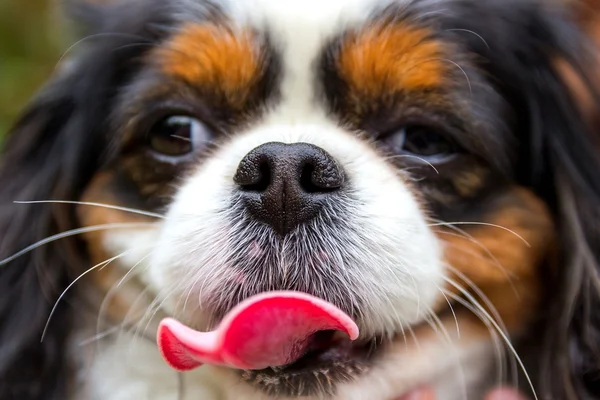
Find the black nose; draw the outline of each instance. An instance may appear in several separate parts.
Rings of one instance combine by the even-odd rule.
[[[269,225],[280,235],[285,235],[298,226],[312,219],[320,212],[327,198],[338,192],[344,186],[344,173],[333,157],[319,147],[306,143],[287,144],[274,142],[261,145],[248,153],[239,164],[234,180],[240,189],[243,201],[248,210],[253,217]]]

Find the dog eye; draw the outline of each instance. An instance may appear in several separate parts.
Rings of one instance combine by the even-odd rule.
[[[384,140],[391,148],[394,152],[414,155],[424,159],[430,162],[441,162],[446,161],[457,153],[457,149],[453,142],[448,139],[442,134],[431,128],[423,126],[407,126],[385,137]]]
[[[189,154],[195,149],[199,148],[211,139],[211,133],[207,127],[197,119],[186,116],[171,116],[161,120],[150,128],[148,135],[148,141],[149,145],[155,152],[172,157],[180,157]]]

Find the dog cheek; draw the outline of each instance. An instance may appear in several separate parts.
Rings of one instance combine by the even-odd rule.
[[[437,235],[445,245],[445,259],[448,265],[447,273],[453,283],[447,283],[445,289],[455,295],[464,296],[463,290],[473,294],[482,304],[484,299],[479,299],[478,291],[487,298],[509,330],[517,330],[531,318],[539,305],[542,288],[541,281],[555,241],[555,233],[551,215],[542,201],[529,191],[522,188],[515,187],[498,198],[481,223],[460,225],[460,230],[443,229]]]
[[[90,298],[91,304],[95,304],[102,308],[103,317],[116,321],[124,321],[128,319],[136,319],[145,310],[144,306],[145,302],[140,299],[144,290],[144,284],[135,278],[125,281],[124,276],[133,265],[129,265],[129,258],[118,256],[123,255],[122,249],[113,248],[110,243],[121,242],[126,247],[127,235],[123,236],[122,229],[112,229],[107,225],[118,224],[149,224],[153,222],[152,218],[133,213],[92,205],[80,204],[77,208],[77,216],[82,227],[98,227],[98,230],[90,230],[82,235],[90,260],[90,265],[86,268],[94,268],[86,277],[86,289],[84,294]],[[127,207],[113,191],[115,174],[109,171],[96,174],[80,199],[81,202]],[[106,225],[108,229],[99,229]]]

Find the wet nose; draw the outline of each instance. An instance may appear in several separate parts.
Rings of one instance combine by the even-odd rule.
[[[329,198],[337,194],[344,187],[345,175],[338,162],[322,148],[306,143],[287,144],[274,142],[264,144],[249,152],[241,161],[234,177],[234,181],[238,186],[244,204],[252,217],[270,226],[278,233],[283,236],[317,216]]]

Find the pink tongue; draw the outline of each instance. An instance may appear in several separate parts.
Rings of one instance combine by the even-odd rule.
[[[271,366],[281,366],[295,361],[306,352],[310,335],[323,330],[338,330],[347,334],[352,341],[358,337],[358,328],[351,318],[333,305],[323,300],[302,293],[284,291],[286,292],[270,292],[255,296],[246,300],[229,312],[215,331],[209,332],[198,332],[170,318],[161,321],[158,331],[157,342],[164,359],[172,368],[182,371],[193,369],[203,364],[219,365],[240,369],[261,369]]]

